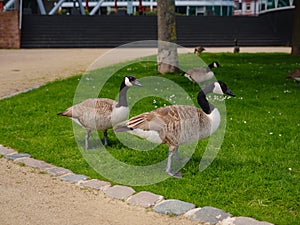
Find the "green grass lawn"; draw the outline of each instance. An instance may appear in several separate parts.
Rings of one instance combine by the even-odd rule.
[[[226,109],[227,115],[226,132],[222,146],[215,160],[206,170],[199,172],[199,165],[208,139],[200,141],[191,159],[181,170],[184,178],[180,179],[170,178],[155,184],[133,187],[138,191],[144,190],[163,195],[168,199],[174,198],[193,203],[199,207],[206,206],[211,206],[219,208],[231,213],[235,216],[246,216],[282,225],[298,224],[300,220],[299,212],[300,196],[300,116],[300,89],[296,89],[294,81],[285,79],[286,75],[300,66],[300,58],[281,53],[267,54],[241,54],[221,53],[217,54],[205,53],[200,56],[208,64],[214,60],[218,61],[222,67],[215,70],[215,74],[218,79],[226,82],[232,91],[236,94],[236,98],[226,99]],[[29,153],[34,158],[43,160],[52,164],[70,169],[74,172],[87,175],[93,178],[106,179],[97,173],[85,160],[75,140],[71,120],[55,115],[73,104],[74,95],[80,79],[80,75],[64,80],[50,83],[38,89],[8,99],[0,100],[0,143],[13,148],[23,153]],[[167,157],[168,149],[164,144],[151,151],[132,150],[121,144],[114,133],[109,132],[109,141],[110,145],[106,150],[114,157],[127,164],[140,166],[153,164],[163,160]],[[139,78],[150,76],[158,76],[155,62],[140,62],[125,66],[118,71],[101,90],[100,97],[115,98],[119,88],[121,78],[125,75],[131,74]],[[169,104],[165,99],[153,96],[148,97],[137,102],[132,109],[131,116]],[[182,76],[169,74],[164,77],[175,82],[190,94],[190,99],[194,102],[198,89]],[[94,80],[91,84],[91,88],[85,91],[81,98],[87,97],[94,93],[99,80]],[[94,72],[93,76],[109,71],[111,67]],[[179,91],[170,87],[166,94],[174,93],[176,97]],[[84,142],[84,130],[80,128],[83,136],[76,138]],[[131,96],[137,88],[133,88],[127,93]],[[95,139],[91,138],[91,142],[95,144]],[[99,132],[101,139],[103,135]]]

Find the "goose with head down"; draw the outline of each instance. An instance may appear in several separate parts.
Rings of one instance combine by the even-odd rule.
[[[226,84],[220,81],[218,81],[208,85],[204,89],[199,91],[197,98],[198,102],[202,109],[193,106],[179,105],[166,106],[152,111],[140,114],[117,126],[114,132],[123,132],[125,131],[154,143],[163,144],[167,144],[169,148],[169,152],[166,170],[168,174],[177,178],[182,177],[180,172],[175,173],[171,171],[172,159],[174,153],[177,159],[178,157],[178,147],[183,144],[191,143],[206,138],[216,131],[220,123],[220,114],[217,108],[207,101],[206,94],[212,92],[218,94],[225,94],[235,96],[227,86]]]
[[[141,85],[134,76],[125,76],[122,82],[120,87],[119,98],[118,102],[111,99],[105,98],[91,98],[70,107],[63,112],[62,112],[57,115],[65,116],[70,118],[77,123],[86,129],[85,144],[85,148],[88,149],[89,147],[88,139],[89,139],[91,131],[96,130],[100,130],[104,131],[104,145],[108,145],[107,138],[107,130],[117,124],[127,119],[129,115],[129,110],[126,97],[128,89],[132,86],[141,86]]]

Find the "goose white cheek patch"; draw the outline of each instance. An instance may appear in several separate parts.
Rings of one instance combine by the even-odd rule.
[[[133,86],[128,77],[125,77],[125,85],[129,87]]]
[[[215,82],[214,85],[213,93],[218,94],[222,94],[220,95],[224,94],[219,83],[217,82]]]

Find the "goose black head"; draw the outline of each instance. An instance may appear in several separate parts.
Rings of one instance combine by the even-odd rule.
[[[213,61],[212,63],[207,66],[211,69],[214,68],[218,68],[222,66],[216,61]]]
[[[128,75],[129,76],[125,76],[124,79],[124,81],[123,81],[126,86],[129,87],[134,86],[138,86],[138,87],[142,86],[140,82],[136,79],[136,77]]]

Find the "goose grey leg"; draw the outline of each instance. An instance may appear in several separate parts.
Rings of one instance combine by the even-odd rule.
[[[175,159],[179,162],[185,163],[189,161],[191,159],[188,157],[180,159],[178,151],[178,147],[176,147],[174,151],[175,155]]]
[[[167,173],[172,176],[176,178],[182,178],[182,176],[180,172],[175,173],[171,172],[172,158],[175,152],[176,155],[176,150],[177,148],[173,151],[170,150],[169,152],[168,159],[167,163],[166,172]]]
[[[86,130],[85,143],[85,149],[87,150],[89,147],[88,141],[90,136],[90,132],[92,132],[90,130]]]
[[[178,152],[178,147],[176,147],[174,151],[175,155],[175,159],[178,161],[180,161],[180,158]]]
[[[107,138],[107,130],[104,130],[104,146],[107,146],[108,145]]]

